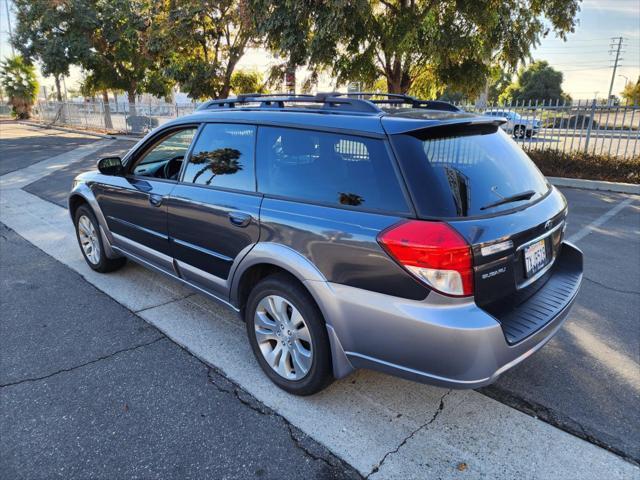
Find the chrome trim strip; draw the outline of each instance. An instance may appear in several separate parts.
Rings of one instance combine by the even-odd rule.
[[[221,303],[227,306],[237,313],[241,311],[229,302],[204,289],[185,280],[177,276],[130,252],[117,246],[113,246],[114,249],[134,261],[159,272],[180,282],[199,292],[204,294]]]
[[[184,241],[178,239],[174,237],[170,237],[170,241],[177,243],[177,244],[206,254],[227,262],[233,262],[233,258],[224,255],[197,245]]]
[[[557,225],[552,229],[537,237],[522,244],[516,248],[516,252],[517,252],[532,244],[549,236],[559,229],[560,228],[565,224],[564,220]]]
[[[167,240],[170,238],[168,236],[155,231],[135,224],[112,216],[107,216],[107,218],[123,225],[136,229],[165,240]]]

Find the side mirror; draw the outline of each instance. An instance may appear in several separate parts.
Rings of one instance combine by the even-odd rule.
[[[121,157],[113,156],[115,157],[107,157],[103,158],[98,161],[98,169],[102,174],[114,176],[122,175],[124,170],[122,163]]]

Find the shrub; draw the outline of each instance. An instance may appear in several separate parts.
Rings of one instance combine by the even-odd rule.
[[[640,157],[622,158],[613,156],[579,152],[564,152],[553,150],[530,150],[528,154],[545,176],[550,176],[632,183],[640,184]]]
[[[9,103],[12,107],[12,112],[13,116],[19,119],[29,119],[32,107],[36,99],[39,86],[36,78],[34,66],[25,62],[21,56],[15,56],[0,62],[0,74],[2,86],[6,94],[9,98]]]

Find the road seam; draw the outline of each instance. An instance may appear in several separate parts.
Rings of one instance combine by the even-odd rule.
[[[572,243],[576,243],[594,231],[616,215],[625,208],[633,203],[636,198],[627,198],[626,200],[622,201],[618,204],[592,222],[585,226],[577,232],[570,236],[567,240]]]
[[[636,291],[620,289],[606,285],[598,281],[592,279],[586,276],[583,276],[584,279],[599,286],[608,290],[624,294],[639,295],[640,295],[640,292]]]
[[[35,382],[50,378],[59,374],[68,372],[109,359],[120,354],[136,350],[153,344],[159,341],[167,338],[165,335],[159,332],[160,336],[154,340],[116,351],[81,364],[71,367],[59,370],[47,375],[39,377],[34,377],[12,382],[5,384],[1,384],[0,388],[2,388],[19,385],[25,383]]]

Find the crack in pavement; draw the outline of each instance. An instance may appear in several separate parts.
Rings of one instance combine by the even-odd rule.
[[[261,415],[270,416],[278,419],[284,424],[295,447],[300,450],[311,459],[323,463],[330,469],[340,469],[359,479],[363,478],[354,468],[328,451],[323,455],[312,451],[308,446],[304,445],[304,439],[309,437],[284,417],[265,405],[243,389],[238,385],[227,377],[217,368],[207,365],[208,369],[207,375],[209,383],[213,385],[218,391],[234,396],[239,402]],[[320,446],[321,450],[327,447]]]
[[[151,345],[159,341],[167,338],[163,333],[159,337],[151,341],[140,344],[113,352],[107,355],[102,356],[84,363],[68,368],[58,370],[50,374],[39,377],[34,377],[20,380],[0,385],[0,388],[8,387],[18,385],[29,382],[34,382],[50,378],[61,373],[65,373],[106,360],[122,353],[128,352]]]
[[[430,420],[415,429],[406,437],[402,441],[396,448],[387,452],[378,463],[365,477],[365,479],[369,479],[373,475],[379,471],[389,456],[395,454],[411,439],[418,433],[432,424],[444,409],[444,399],[453,391],[450,389],[440,397],[440,402],[438,407]]]
[[[628,290],[620,289],[609,286],[606,285],[598,281],[592,279],[586,276],[582,277],[588,281],[604,288],[608,290],[613,291],[620,293],[627,294],[640,295],[639,291]]]

